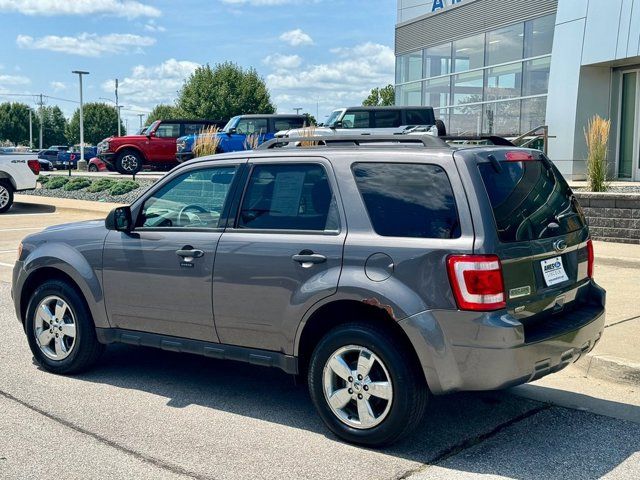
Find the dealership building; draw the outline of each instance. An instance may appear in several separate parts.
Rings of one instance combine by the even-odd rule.
[[[515,136],[547,124],[549,128],[549,156],[569,179],[584,179],[586,150],[584,130],[590,118],[596,114],[611,120],[609,147],[610,174],[616,178],[640,181],[640,0],[398,0],[398,20],[395,37],[396,69],[396,103],[400,105],[431,105],[452,134],[491,134]]]

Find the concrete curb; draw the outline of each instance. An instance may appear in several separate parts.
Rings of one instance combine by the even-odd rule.
[[[43,205],[52,206],[58,209],[88,211],[103,214],[109,213],[112,209],[123,205],[116,203],[109,203],[81,200],[57,198],[53,197],[44,197],[32,195],[21,195],[17,194],[15,197],[15,202],[20,203],[36,205]]]
[[[599,379],[640,386],[640,364],[632,362],[622,358],[608,355],[587,354],[584,358],[575,363],[574,366],[584,372],[585,376],[595,377]]]

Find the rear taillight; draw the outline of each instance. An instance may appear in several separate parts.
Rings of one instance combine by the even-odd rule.
[[[510,162],[529,161],[534,160],[533,156],[531,153],[524,151],[510,151],[505,153],[505,160]]]
[[[588,240],[587,241],[587,260],[588,258],[587,274],[589,278],[593,278],[594,260],[594,255],[593,244],[591,239],[590,239]]]
[[[457,304],[460,310],[489,311],[505,308],[506,304],[502,268],[499,258],[495,255],[452,255],[447,260],[448,274]]]
[[[39,175],[40,171],[40,163],[36,160],[28,160],[27,162],[28,166],[35,175]]]

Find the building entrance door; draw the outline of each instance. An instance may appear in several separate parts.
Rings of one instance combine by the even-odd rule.
[[[618,178],[625,179],[640,180],[640,70],[624,72],[622,76],[621,94],[620,101],[620,120],[618,162]]]

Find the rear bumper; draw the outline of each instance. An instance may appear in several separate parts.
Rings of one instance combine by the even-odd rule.
[[[435,395],[458,391],[500,389],[532,381],[559,370],[578,360],[581,356],[593,349],[601,337],[605,321],[605,292],[592,282],[584,286],[590,289],[588,296],[589,302],[580,305],[568,312],[555,315],[536,328],[528,331],[523,324],[505,311],[485,313],[431,311],[412,316],[400,322],[416,349],[430,388]]]

